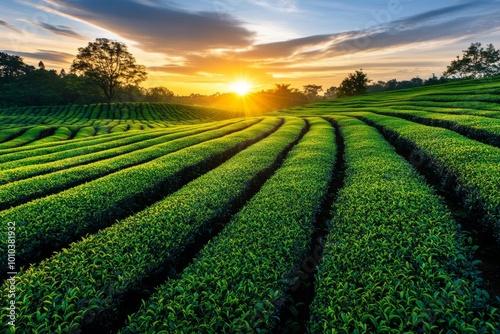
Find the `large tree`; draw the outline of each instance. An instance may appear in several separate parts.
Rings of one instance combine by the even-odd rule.
[[[13,55],[10,55],[6,53],[0,52],[0,86],[5,83],[13,81],[17,77],[29,73],[35,70],[35,68],[24,63],[21,57]]]
[[[472,43],[467,50],[463,50],[463,55],[461,59],[459,55],[455,60],[454,59],[447,68],[447,70],[443,73],[444,77],[459,78],[477,78],[491,76],[500,74],[500,50],[496,50],[492,44],[487,45],[484,49],[481,44],[481,43]]]
[[[368,84],[370,81],[365,73],[361,70],[357,70],[353,73],[349,74],[342,82],[338,88],[337,95],[339,97],[344,97],[363,94],[367,93],[368,88]]]
[[[137,85],[142,81],[146,80],[147,76],[144,66],[136,64],[136,60],[128,50],[126,45],[120,42],[98,37],[95,42],[90,42],[87,47],[78,49],[79,52],[71,67],[71,72],[83,75],[100,88],[104,94],[109,105],[119,88],[129,85]]]
[[[304,86],[303,85],[304,91],[304,95],[306,95],[309,100],[309,101],[314,102],[318,97],[319,92],[323,90],[321,85],[309,84]]]

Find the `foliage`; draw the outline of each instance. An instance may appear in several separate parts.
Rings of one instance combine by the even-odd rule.
[[[427,82],[420,78],[416,77],[409,80],[398,81],[397,79],[392,79],[386,82],[380,81],[373,83],[368,86],[368,92],[370,93],[386,91],[394,90],[405,89],[423,86]]]
[[[464,332],[471,328],[479,332],[489,332],[496,326],[500,325],[497,309],[488,306],[488,294],[477,287],[477,271],[468,260],[467,250],[461,239],[457,238],[456,223],[451,219],[450,214],[433,191],[408,163],[400,157],[375,129],[356,119],[333,116],[339,123],[345,143],[346,179],[334,205],[323,257],[309,324],[311,333],[399,333]]]
[[[482,217],[478,222],[484,230],[491,228],[498,245],[500,245],[500,189],[498,185],[500,181],[500,148],[489,146],[462,136],[450,130],[423,125],[398,118],[367,113],[359,115],[359,116],[374,124],[393,138],[396,143],[413,151],[425,160],[431,169],[437,173],[444,189],[451,188],[464,202],[464,206],[469,212]]]
[[[245,194],[260,175],[272,169],[280,154],[299,134],[304,125],[304,120],[289,118],[282,127],[268,137],[244,150],[223,164],[190,183],[178,191],[144,210],[106,229],[75,244],[44,263],[28,270],[18,277],[17,288],[25,291],[24,297],[18,303],[18,325],[25,329],[44,325],[46,330],[55,331],[60,327],[65,332],[81,329],[85,324],[97,316],[94,322],[101,321],[100,328],[112,319],[113,309],[119,306],[124,295],[140,289],[144,278],[158,272],[167,263],[171,265],[178,261],[185,247],[196,242],[200,235],[206,233],[218,222],[229,219],[231,211],[240,206]],[[36,318],[37,305],[43,301],[46,306]],[[67,316],[68,310],[74,310],[70,320]],[[51,280],[47,282],[47,275],[50,271]],[[73,291],[70,296],[66,295],[68,289]],[[65,293],[66,299],[60,298]]]
[[[228,133],[228,129],[214,130],[207,133],[172,141],[169,146],[171,154],[165,154],[158,158],[146,163],[125,169],[53,195],[35,200],[0,213],[0,220],[16,221],[23,227],[16,236],[19,246],[15,249],[19,262],[26,262],[41,258],[43,249],[49,247],[58,248],[66,246],[70,242],[87,233],[109,225],[118,217],[123,217],[169,193],[174,191],[220,159],[225,159],[263,136],[275,126],[276,119],[244,130],[241,130],[256,121],[249,121],[245,124],[235,125],[235,133],[219,138]],[[2,239],[0,245],[3,251],[7,249],[6,239]],[[38,212],[47,212],[41,218]],[[86,173],[93,173],[88,167]],[[7,227],[2,225],[2,229]]]
[[[337,98],[338,88],[334,86],[333,86],[329,88],[328,88],[325,93],[324,95],[325,99],[330,100]]]
[[[367,93],[369,80],[367,74],[362,71],[362,70],[357,70],[353,73],[349,74],[342,82],[338,88],[337,93],[337,97],[344,97],[364,94]]]
[[[219,125],[206,127],[200,126],[190,130],[166,133],[161,131],[123,138],[90,147],[84,142],[78,147],[68,152],[62,152],[0,164],[2,171],[0,171],[0,184],[7,184],[0,188],[0,209],[7,208],[13,205],[18,205],[31,199],[57,192],[138,164],[147,162],[193,143],[192,141],[170,143],[170,141],[188,136],[193,136],[207,131],[221,128],[220,123]],[[228,127],[222,130],[230,131],[242,126],[241,124]],[[198,136],[205,140],[207,136]],[[88,163],[92,163],[89,168]]]
[[[457,78],[477,78],[493,76],[500,74],[500,50],[496,50],[492,44],[488,44],[484,49],[481,43],[477,42],[478,43],[472,43],[467,50],[463,50],[463,55],[461,59],[458,55],[457,59],[452,61],[443,75],[446,77]]]
[[[88,46],[83,48],[78,49],[79,52],[71,67],[71,71],[75,73],[79,73],[90,79],[94,84],[101,88],[109,104],[114,97],[118,88],[131,84],[137,85],[142,81],[146,80],[147,76],[144,66],[136,64],[135,58],[129,52],[126,45],[122,43],[103,38],[99,38],[93,42],[89,42]]]
[[[174,93],[170,90],[165,87],[154,87],[146,89],[144,96],[145,97],[145,101],[158,102],[168,102],[172,100],[172,97],[174,97]]]
[[[217,333],[222,332],[241,333],[269,331],[276,320],[277,312],[282,305],[285,291],[292,285],[292,268],[306,253],[316,215],[327,192],[335,159],[334,132],[331,126],[323,119],[313,119],[311,123],[311,129],[290,152],[283,164],[261,189],[234,217],[223,231],[204,248],[192,265],[188,266],[179,279],[169,281],[132,317],[121,333],[156,332],[168,327],[174,332],[204,332]]]
[[[35,68],[24,63],[21,57],[13,55],[9,55],[3,52],[0,52],[0,88],[4,84],[12,81],[16,77],[29,73],[35,70]]]
[[[318,94],[323,90],[321,85],[308,84],[308,85],[303,86],[304,90],[304,94],[308,99],[311,102],[313,102],[318,99]]]
[[[2,103],[14,105],[19,99],[25,105],[35,106],[40,105],[45,105],[64,104],[66,101],[64,97],[65,91],[65,86],[64,82],[54,70],[48,71],[41,67],[40,69],[26,73],[25,75],[19,76],[12,82],[4,86],[2,94],[5,101]]]
[[[283,310],[294,310],[294,301],[313,312],[308,325],[310,333],[403,332],[497,333],[500,327],[499,304],[480,287],[488,287],[488,276],[478,273],[471,254],[476,247],[450,216],[449,208],[457,209],[480,229],[500,234],[499,101],[500,76],[470,80],[451,80],[446,84],[385,92],[315,103],[257,118],[233,119],[235,113],[178,104],[140,102],[21,106],[0,109],[0,233],[6,235],[6,221],[16,221],[16,298],[17,332],[58,333],[114,332],[126,321],[125,333],[210,332],[276,332],[276,321],[293,322]],[[288,288],[293,287],[298,274],[294,271],[311,250],[311,234],[317,231],[332,200],[333,204],[327,236],[319,241],[326,246],[316,276],[313,305],[286,298]],[[280,105],[279,95],[304,99],[305,95],[285,84],[255,95],[272,97],[266,109]],[[143,99],[147,91],[132,85],[117,92],[116,99]],[[458,200],[444,201],[401,155],[427,174],[436,187]],[[58,81],[52,73],[19,74],[3,87],[13,85],[27,75]],[[332,171],[337,142],[344,145],[342,165]],[[84,76],[58,74],[66,88],[68,76],[84,90]],[[338,131],[334,132],[329,122],[311,115],[333,118]],[[494,257],[499,247],[481,249]],[[289,115],[301,116],[311,123],[307,133],[303,120]],[[2,254],[6,253],[6,238],[0,238]],[[228,100],[221,94],[212,97],[221,103]],[[4,320],[2,332],[14,332]],[[8,308],[2,308],[0,318],[7,319]],[[5,295],[10,286],[4,281],[1,288]]]
[[[447,128],[475,140],[498,147],[500,147],[500,119],[489,118],[471,115],[452,115],[436,112],[431,112],[416,110],[397,110],[386,108],[380,108],[373,112],[391,116],[395,116],[427,125]],[[430,96],[428,98],[434,98]]]

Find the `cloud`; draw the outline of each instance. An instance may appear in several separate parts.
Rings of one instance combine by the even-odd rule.
[[[51,32],[61,36],[74,38],[81,39],[85,39],[87,38],[79,34],[73,30],[69,27],[61,25],[55,26],[46,23],[40,22],[29,22],[34,25]]]
[[[396,47],[404,47],[411,48],[413,44],[421,43],[462,39],[491,32],[500,29],[500,6],[484,2],[468,3],[457,6],[452,6],[420,14],[366,30],[364,34],[332,44],[325,50],[303,54],[303,56],[338,56],[362,52],[383,50]]]
[[[21,31],[11,25],[7,22],[2,20],[0,20],[0,26],[2,26],[8,29],[18,33],[22,33]]]
[[[263,44],[254,44],[255,35],[246,23],[226,14],[222,15],[212,12],[196,12],[181,8],[180,2],[161,0],[124,0],[120,1],[84,0],[42,0],[51,11],[107,30],[137,44],[144,51],[165,54],[165,59],[159,66],[149,65],[148,70],[159,76],[163,73],[165,77],[172,76],[184,82],[213,82],[215,78],[221,82],[242,73],[247,77],[261,78],[263,82],[271,82],[279,78],[315,78],[331,76],[332,74],[361,68],[376,72],[382,68],[388,74],[399,68],[438,68],[442,65],[443,59],[416,59],[410,52],[421,52],[417,47],[433,45],[444,45],[461,40],[486,36],[500,27],[500,2],[496,0],[488,1],[456,1],[461,4],[428,11],[389,22],[377,22],[375,17],[364,29],[315,35]],[[282,17],[275,11],[291,12],[299,1],[267,0],[245,0],[256,5],[272,10],[278,19]],[[71,28],[58,25],[54,26],[44,25],[44,29],[61,35],[75,33]],[[45,50],[39,50],[29,56],[43,59]],[[381,59],[387,54],[394,54],[392,61]],[[324,2],[330,6],[339,5],[332,2]],[[344,55],[354,55],[349,58]]]
[[[400,62],[393,61],[391,62],[384,61],[378,62],[361,62],[357,64],[352,64],[334,65],[336,64],[328,65],[298,66],[297,65],[291,66],[286,66],[290,64],[282,63],[277,63],[265,66],[261,68],[267,72],[278,73],[324,73],[352,71],[352,70],[361,68],[365,69],[376,68],[384,68],[389,69],[407,67],[405,68],[426,67],[440,66],[440,61],[418,60],[405,60]]]
[[[287,12],[289,13],[294,12],[298,12],[297,1],[295,0],[251,0],[250,2],[254,5],[255,5],[282,12]]]
[[[56,63],[66,63],[70,62],[74,59],[74,55],[67,53],[50,50],[39,49],[35,52],[22,52],[18,51],[6,50],[2,51],[2,52],[28,58],[31,58],[44,61],[48,61]]]
[[[54,0],[46,0],[46,2],[55,5],[55,11],[110,31],[119,35],[124,38],[137,42],[142,49],[152,52],[169,53],[177,53],[199,51],[222,48],[240,48],[250,46],[255,34],[243,27],[241,22],[227,15],[222,18],[215,12],[191,12],[168,6],[154,5],[158,2],[150,1],[143,1],[123,0],[119,2],[113,1],[89,0],[72,1]]]
[[[312,36],[279,42],[256,45],[249,51],[242,53],[242,57],[249,58],[275,58],[288,57],[292,55],[299,50],[306,47],[315,46],[319,45],[322,43],[329,42],[336,35],[315,35],[317,36]]]
[[[500,8],[498,0],[494,3],[483,1],[477,1],[430,11],[396,21],[371,26],[366,29],[332,34],[312,36],[274,43],[256,45],[250,50],[239,55],[244,58],[252,59],[288,58],[295,62],[323,59],[358,53],[386,50],[393,48],[411,48],[417,43],[421,43],[462,39],[472,36],[487,33],[499,29],[500,25]]]

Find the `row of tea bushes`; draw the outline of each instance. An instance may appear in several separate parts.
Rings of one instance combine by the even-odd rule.
[[[429,333],[433,332],[474,333],[493,333],[500,325],[500,314],[498,310],[489,306],[488,294],[476,286],[477,272],[472,264],[456,224],[445,207],[424,180],[384,139],[375,129],[356,119],[338,116],[333,116],[338,121],[345,144],[346,180],[334,205],[322,262],[319,267],[315,298],[311,307],[312,313],[309,325],[310,333]]]
[[[207,333],[237,333],[264,332],[276,324],[276,317],[282,304],[285,293],[293,284],[293,269],[306,254],[314,227],[314,223],[328,189],[335,160],[335,136],[332,126],[323,119],[312,119],[310,129],[288,155],[283,164],[261,189],[229,223],[226,228],[205,247],[191,265],[184,270],[181,278],[167,281],[149,301],[134,315],[130,316],[128,324],[120,333],[149,333],[172,332]]]

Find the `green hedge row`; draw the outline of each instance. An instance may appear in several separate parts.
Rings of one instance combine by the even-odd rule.
[[[62,126],[55,130],[54,134],[32,142],[31,142],[26,145],[36,145],[53,142],[63,141],[67,140],[71,137],[72,133],[72,132],[68,127]]]
[[[397,144],[405,147],[424,159],[438,176],[444,187],[453,187],[455,192],[463,199],[467,210],[481,216],[480,227],[484,229],[491,228],[499,244],[500,240],[500,149],[470,139],[449,130],[423,125],[393,117],[378,115],[370,113],[363,113],[358,115],[368,122],[376,126]]]
[[[436,113],[440,113],[448,115],[468,115],[481,116],[489,118],[500,118],[500,112],[498,111],[481,110],[464,107],[465,108],[454,108],[452,107],[448,108],[444,107],[426,106],[427,107],[409,105],[403,104],[399,104],[395,105],[391,105],[385,106],[398,111],[423,111]],[[365,111],[371,111],[370,109]]]
[[[468,109],[472,109],[490,111],[500,111],[500,104],[496,103],[475,101],[463,102],[458,101],[456,102],[450,102],[428,101],[405,101],[405,104],[414,106],[429,107],[457,108]]]
[[[80,147],[81,143],[86,141],[87,145],[92,145],[127,137],[133,134],[122,134],[111,134],[107,136],[103,136],[91,138],[87,138],[73,139],[67,142],[54,142],[30,146],[24,146],[2,150],[2,155],[0,155],[0,163],[36,156],[58,152],[63,150],[67,150]]]
[[[25,128],[21,128],[17,127],[16,128],[10,129],[2,129],[0,135],[0,143],[8,141],[18,136],[23,132],[25,131]]]
[[[52,127],[39,125],[40,126],[33,127],[29,129],[17,137],[8,141],[4,142],[0,144],[0,150],[21,146],[41,138],[45,136],[54,132],[55,128]]]
[[[27,156],[22,159],[0,163],[0,184],[2,184],[22,178],[22,171],[32,168],[36,171],[31,174],[26,174],[29,176],[38,174],[39,173],[35,170],[39,168],[42,173],[46,170],[48,172],[64,168],[64,160],[71,161],[77,159],[83,159],[81,163],[85,163],[87,157],[90,163],[100,158],[92,159],[93,155],[99,155],[103,151],[108,151],[119,149],[123,146],[166,135],[164,132],[154,132],[152,133],[144,133],[114,140],[95,145],[88,145],[84,142],[80,142],[78,146],[68,150],[64,148],[53,153],[31,156],[29,151],[19,152],[16,156]],[[50,166],[50,164],[57,166],[59,164],[63,165],[59,168],[54,169],[42,167],[46,165]],[[21,171],[20,177],[16,177],[15,169]],[[68,167],[72,165],[71,163]]]
[[[375,113],[402,118],[427,125],[447,128],[470,138],[495,146],[500,146],[500,120],[478,116],[470,115],[454,115],[421,111],[404,111],[385,109],[377,109],[372,111]]]
[[[205,128],[177,133],[170,135],[163,135],[159,138],[152,139],[130,145],[75,158],[70,158],[51,163],[24,167],[0,172],[0,180],[6,182],[22,178],[23,179],[5,184],[0,186],[0,210],[4,210],[9,208],[46,195],[52,194],[115,172],[156,159],[165,155],[179,150],[244,128],[250,125],[249,123],[238,123],[221,129],[217,126],[215,130],[207,132]],[[83,163],[88,159],[99,161],[88,164]],[[105,159],[108,155],[119,155],[111,158]],[[76,165],[76,167],[67,168]],[[44,172],[49,174],[41,174]]]
[[[442,102],[468,102],[472,101],[481,102],[487,102],[500,103],[500,96],[497,89],[496,94],[490,94],[483,92],[478,91],[476,95],[473,90],[469,90],[466,94],[456,94],[455,92],[451,92],[443,94],[430,94],[412,97],[409,101],[419,101]]]
[[[129,317],[127,326],[120,333],[163,333],[174,332],[197,333],[236,333],[263,332],[276,324],[276,316],[282,304],[285,293],[293,284],[293,268],[305,257],[313,231],[313,225],[327,191],[335,160],[335,135],[330,123],[317,118],[312,120],[310,129],[288,155],[283,164],[261,189],[230,222],[225,229],[206,246],[192,264],[185,269],[181,278],[171,280],[159,288],[157,293],[145,303],[137,313]]]
[[[122,170],[51,196],[41,198],[17,207],[0,212],[0,221],[15,221],[17,226],[16,237],[17,244],[16,253],[18,262],[23,263],[31,262],[45,256],[41,251],[63,247],[86,233],[94,232],[111,224],[113,220],[127,216],[160,198],[178,189],[183,183],[188,181],[221,161],[273,131],[283,122],[276,118],[271,118],[243,130],[243,122],[235,133],[224,136],[228,131],[218,130],[221,138],[209,140],[164,156],[143,164]],[[2,237],[0,249],[6,258],[7,240]],[[214,132],[205,134],[207,140],[213,138]],[[5,233],[6,224],[2,224],[0,232]],[[256,120],[247,120],[246,125],[253,124]]]
[[[96,131],[94,127],[90,126],[83,126],[85,127],[81,127],[76,134],[75,133],[74,139],[77,139],[91,137],[96,135]]]
[[[115,308],[120,308],[124,294],[141,289],[143,279],[178,261],[184,249],[196,242],[203,235],[225,220],[229,220],[231,212],[241,205],[245,194],[261,176],[271,172],[280,154],[297,139],[305,124],[303,120],[290,118],[273,134],[239,153],[225,163],[186,185],[178,191],[140,212],[74,244],[70,248],[31,268],[17,277],[17,289],[22,291],[17,301],[17,323],[20,328],[35,332],[42,330],[53,333],[59,329],[67,333],[84,329],[90,324],[101,329],[112,319]]]
[[[218,129],[224,126],[225,125],[205,126],[196,127],[190,130],[171,133],[164,132],[142,133],[114,141],[88,147],[83,145],[83,147],[51,154],[18,160],[6,163],[0,163],[0,185],[11,182],[60,170],[95,162],[102,163],[106,158],[111,165],[115,159],[120,159],[121,155],[128,154],[145,153],[146,150],[155,151],[154,146],[164,144],[168,141],[205,132],[214,129]],[[129,166],[133,164],[133,158],[131,163],[125,164]]]
[[[494,328],[500,328],[500,312],[488,306],[488,294],[478,288],[475,281],[479,279],[454,220],[434,192],[408,163],[394,150],[375,129],[356,119],[333,116],[340,126],[340,130],[345,142],[346,177],[344,187],[340,190],[332,212],[333,219],[329,224],[329,232],[317,278],[316,295],[311,307],[311,318],[309,324],[309,332],[314,333],[472,333],[494,333]]]
[[[139,132],[132,132],[130,133],[112,133],[101,136],[96,136],[92,138],[85,137],[79,138],[75,137],[71,141],[65,142],[55,142],[40,144],[29,146],[27,145],[19,147],[2,150],[2,154],[0,157],[0,163],[36,156],[59,152],[64,150],[68,150],[81,147],[83,142],[86,146],[95,145],[122,138],[130,137],[142,134]],[[215,122],[197,125],[178,125],[171,127],[168,129],[154,129],[153,131],[164,131],[171,133],[193,129],[197,126],[211,126],[209,125],[217,123]],[[78,131],[79,126],[69,126],[74,131]],[[227,121],[229,124],[235,121]],[[150,133],[153,129],[148,129]],[[95,132],[94,127],[92,131]]]

